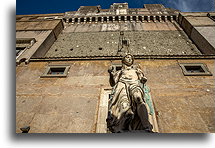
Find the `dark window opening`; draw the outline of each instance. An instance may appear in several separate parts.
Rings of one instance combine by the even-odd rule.
[[[171,21],[171,17],[169,16],[167,16],[167,20]]]
[[[213,75],[211,73],[205,64],[201,63],[181,63],[180,65],[182,69],[183,74],[186,76],[209,76]]]
[[[144,16],[144,21],[147,21],[147,16]]]
[[[77,23],[78,22],[78,18],[75,18],[75,22]]]
[[[104,21],[107,22],[107,17],[104,17]]]
[[[156,16],[156,20],[159,21],[159,16]]]
[[[50,68],[49,72],[46,74],[51,75],[55,75],[64,74],[65,68]]]
[[[187,72],[190,73],[203,73],[206,71],[203,70],[201,66],[184,66]]]
[[[81,17],[80,22],[84,22],[84,18],[82,18]]]
[[[161,16],[161,18],[164,22],[165,20],[165,16]]]
[[[101,22],[102,18],[100,17],[98,17],[98,22]]]
[[[117,15],[115,18],[115,21],[119,21],[119,17]]]
[[[132,18],[135,22],[136,20],[136,16],[133,16]]]
[[[49,66],[48,66],[45,72],[41,77],[42,78],[43,78],[50,77],[48,78],[55,77],[66,77],[68,73],[70,66],[68,65],[51,65]]]
[[[102,50],[104,48],[100,47],[99,46],[99,50]]]
[[[173,19],[174,20],[176,21],[177,18],[174,14]]]
[[[121,20],[124,21],[125,21],[125,17],[123,16],[121,16]]]
[[[142,16],[138,16],[138,20],[142,21]]]
[[[131,17],[129,16],[127,16],[127,20],[130,21],[131,19]]]
[[[153,21],[153,16],[150,16],[150,20]]]
[[[109,21],[113,21],[113,17],[109,17]]]
[[[93,17],[92,20],[92,22],[95,22],[95,17]]]
[[[87,17],[86,22],[90,22],[90,18],[88,18]]]

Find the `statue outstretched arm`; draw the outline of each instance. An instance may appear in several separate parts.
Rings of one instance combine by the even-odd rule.
[[[121,71],[115,71],[113,67],[114,66],[110,66],[108,70],[108,71],[110,75],[109,81],[111,86],[113,87],[118,81],[119,80]]]

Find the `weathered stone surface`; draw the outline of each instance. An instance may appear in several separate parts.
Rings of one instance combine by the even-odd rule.
[[[66,61],[70,66],[69,73],[67,78],[40,78],[48,64],[65,64],[65,62],[54,62],[50,63],[44,62],[32,62],[25,66],[17,66],[16,82],[17,95],[16,102],[16,133],[21,132],[19,127],[27,126],[31,126],[29,133],[74,133],[78,132],[91,133],[96,132],[96,126],[98,119],[98,110],[100,93],[102,88],[110,88],[107,70],[111,63],[111,61]],[[151,90],[151,95],[154,105],[157,117],[159,132],[164,133],[184,133],[215,132],[215,121],[214,116],[215,112],[214,89],[215,76],[214,65],[214,60],[140,60],[136,60],[136,64],[140,64],[144,74],[148,79],[147,84]],[[205,63],[213,76],[184,76],[178,63]],[[101,123],[100,127],[103,129],[105,125]],[[112,61],[114,63],[120,63],[120,61]]]
[[[193,26],[200,26],[211,25],[215,25],[215,22],[208,17],[187,17],[185,18],[189,21],[187,22],[191,22],[189,23]]]
[[[62,33],[57,40],[50,49],[45,56],[48,57],[76,57],[97,56],[114,56],[118,54],[118,50],[121,46],[119,45],[120,33],[118,32],[95,32],[93,33]],[[124,32],[124,37],[129,40],[130,44],[130,48],[131,54],[136,55],[199,55],[201,54],[196,47],[192,43],[182,32],[178,31],[143,31],[139,32]],[[103,48],[100,51],[99,48]]]
[[[16,22],[16,30],[19,31],[19,30],[21,31],[26,30],[24,31],[30,30],[28,31],[36,30],[34,31],[39,30],[51,30],[55,29],[55,28],[61,21],[62,20],[57,20],[47,21],[43,20],[45,21],[38,21],[22,22]]]
[[[210,26],[206,27],[195,27],[195,29],[193,29],[193,31],[191,35],[191,38],[195,41],[198,46],[199,46],[200,50],[205,51],[206,54],[210,54],[215,53],[215,26]]]

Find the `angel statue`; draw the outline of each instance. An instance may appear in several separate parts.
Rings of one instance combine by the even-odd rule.
[[[140,68],[134,65],[134,57],[130,54],[128,54],[122,58],[122,69],[117,71],[116,71],[112,65],[108,70],[110,77],[110,83],[112,87],[112,92],[109,99],[108,116],[106,120],[108,129],[114,133],[128,132],[130,131],[141,130],[145,132],[152,132],[153,127],[149,121],[148,116],[147,104],[144,98],[144,85],[148,79],[144,75]]]

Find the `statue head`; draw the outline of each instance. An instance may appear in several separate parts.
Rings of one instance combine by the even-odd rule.
[[[122,63],[128,66],[131,66],[133,64],[134,60],[134,59],[133,55],[129,54],[128,54],[122,58]]]

